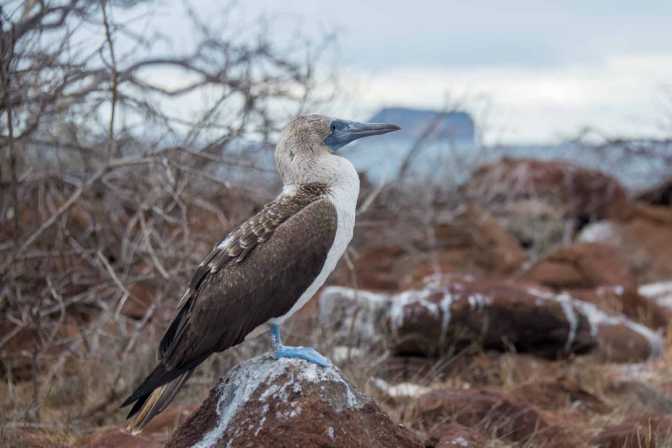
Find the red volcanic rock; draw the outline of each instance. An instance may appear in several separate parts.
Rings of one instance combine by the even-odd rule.
[[[476,267],[485,272],[507,274],[514,272],[520,268],[527,259],[526,253],[520,246],[517,240],[500,225],[492,215],[482,208],[474,204],[470,204],[460,209],[450,222],[437,224],[434,231],[437,246],[441,251],[458,250],[468,254]],[[461,256],[460,260],[466,258]]]
[[[433,228],[432,254],[423,261],[414,265],[410,275],[406,275],[402,287],[407,287],[416,283],[428,275],[439,272],[466,272],[508,275],[519,270],[527,260],[527,255],[516,239],[499,224],[492,215],[479,206],[473,204],[462,207],[450,221],[439,223]]]
[[[638,296],[659,310],[659,315],[663,316],[668,322],[672,320],[672,281],[668,281],[641,285],[638,290]]]
[[[634,320],[656,328],[666,327],[672,314],[667,312],[661,307],[641,296],[637,290],[637,280],[630,264],[620,249],[614,245],[602,243],[576,243],[571,245],[558,248],[530,267],[520,276],[523,280],[545,286],[558,291],[566,290],[579,299],[592,303],[606,311],[624,314]]]
[[[615,246],[598,243],[579,243],[558,248],[530,267],[521,277],[525,280],[555,289],[595,288],[601,286],[619,286],[627,290],[636,288],[636,279],[627,261]]]
[[[554,358],[569,353],[583,353],[595,350],[607,359],[615,361],[642,360],[660,353],[662,344],[660,337],[650,330],[618,314],[605,313],[593,305],[575,299],[567,294],[556,294],[546,290],[522,286],[511,282],[451,276],[437,276],[422,289],[409,291],[393,296],[389,316],[390,343],[393,352],[405,354],[433,355],[449,352],[456,345],[466,345],[478,341],[486,348],[504,350],[513,347],[519,352],[528,352]]]
[[[362,288],[372,290],[395,290],[398,288],[399,278],[404,268],[404,261],[407,256],[407,252],[399,246],[395,245],[389,245],[385,246],[373,246],[362,249],[355,261],[355,271],[357,274],[357,284]]]
[[[509,394],[514,397],[522,397],[527,404],[535,406],[540,409],[553,412],[562,409],[571,409],[574,411],[579,411],[585,414],[592,413],[604,414],[610,411],[609,406],[599,398],[583,388],[578,382],[567,379],[557,378],[556,379],[531,381],[520,385],[509,391]]]
[[[626,418],[622,423],[606,427],[595,437],[591,441],[592,445],[598,448],[662,448],[669,447],[672,440],[672,417],[666,416],[645,416],[637,418]]]
[[[672,206],[672,176],[654,187],[650,188],[639,193],[636,197],[638,201],[646,203],[650,205],[659,206],[665,206],[669,207]]]
[[[598,242],[610,244],[618,248],[622,258],[628,261],[630,268],[640,283],[672,279],[672,209],[666,207],[638,206],[632,209],[630,214],[625,219],[594,223],[585,228],[579,236],[579,241],[592,242]]]
[[[178,429],[168,444],[167,448],[198,447],[226,448],[247,447],[284,447],[385,448],[389,447],[410,448],[421,448],[422,444],[412,432],[392,422],[380,409],[373,400],[360,393],[333,367],[323,368],[301,360],[275,359],[266,354],[246,362],[233,369],[226,378],[215,387],[197,412]]]
[[[619,218],[628,214],[631,207],[626,192],[617,180],[600,172],[583,168],[568,162],[505,158],[495,162],[481,166],[462,188],[467,200],[473,200],[493,214],[504,227],[516,237],[532,256],[542,255],[554,246],[565,241],[587,223],[604,219]]]
[[[547,161],[528,159],[504,158],[496,162],[483,165],[474,173],[463,189],[467,196],[487,205],[537,198],[551,204],[562,208],[565,217],[592,221],[620,216],[627,212],[628,204],[627,193],[616,179],[601,172],[580,167],[569,162],[561,161]]]
[[[425,235],[406,249],[398,245],[370,246],[362,249],[355,261],[358,286],[365,289],[395,291],[415,284],[427,275],[439,272],[471,272],[506,275],[518,271],[527,260],[527,255],[514,237],[510,234],[486,211],[475,205],[469,205],[459,210],[451,219],[440,222],[431,229],[431,238]]]
[[[142,434],[152,434],[171,433],[193,413],[198,408],[195,406],[187,406],[173,405],[154,418],[144,427]]]
[[[672,309],[668,309],[655,301],[646,298],[636,290],[625,290],[619,286],[603,286],[592,289],[576,289],[567,291],[570,295],[580,300],[594,304],[602,310],[612,313],[622,314],[635,321],[655,329],[664,329],[672,319]]]
[[[320,298],[320,323],[334,335],[338,344],[354,347],[381,345],[389,348],[396,355],[435,356],[450,352],[457,347],[478,343],[487,349],[507,351],[513,348],[518,352],[529,353],[552,358],[595,351],[607,361],[640,361],[659,354],[662,349],[662,340],[658,334],[618,313],[605,312],[594,305],[577,299],[566,293],[554,293],[548,290],[502,280],[482,279],[466,276],[446,275],[431,277],[424,287],[395,294],[375,293],[339,287],[326,288]]]
[[[549,423],[543,415],[532,407],[498,392],[488,390],[460,389],[451,389],[447,388],[434,390],[420,397],[416,404],[416,420],[418,425],[429,428],[433,438],[440,434],[446,422],[450,422],[470,428],[476,428],[502,439],[513,442],[529,443],[533,446],[548,446],[548,442],[552,440],[556,443],[552,446],[582,446],[575,437]],[[557,444],[560,440],[563,444]]]

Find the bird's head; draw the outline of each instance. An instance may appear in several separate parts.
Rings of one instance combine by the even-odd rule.
[[[293,184],[312,181],[319,181],[320,171],[320,165],[327,162],[335,156],[335,152],[350,142],[365,137],[383,134],[399,130],[399,126],[392,124],[370,123],[362,123],[328,117],[323,115],[313,114],[297,116],[282,131],[275,153],[276,166],[285,184]]]

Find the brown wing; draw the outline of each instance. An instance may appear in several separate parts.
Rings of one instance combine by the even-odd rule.
[[[309,286],[321,270],[334,240],[337,224],[336,210],[330,200],[320,199],[314,201],[273,228],[268,219],[261,219],[265,224],[251,225],[261,231],[256,237],[232,234],[228,242],[231,247],[213,251],[195,274],[190,289],[176,318],[160,343],[160,360],[168,370],[177,369],[198,362],[214,352],[224,350],[243,341],[246,335],[270,319],[285,314]],[[283,213],[278,207],[268,207],[261,211],[278,217]]]

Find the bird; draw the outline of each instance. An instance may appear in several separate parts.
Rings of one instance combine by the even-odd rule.
[[[307,114],[294,117],[281,132],[274,153],[275,165],[283,185],[281,193],[257,213],[236,227],[212,249],[195,270],[188,286],[178,302],[175,316],[159,343],[157,366],[123,403],[122,408],[131,405],[127,430],[137,434],[154,417],[165,409],[196,368],[210,356],[242,343],[246,339],[270,331],[274,358],[299,358],[326,368],[331,362],[312,347],[292,347],[282,344],[281,325],[310,299],[324,283],[345,251],[353,236],[357,201],[359,193],[359,176],[352,163],[337,151],[354,140],[401,130],[398,125],[383,123],[364,123],[334,118],[318,114]]]

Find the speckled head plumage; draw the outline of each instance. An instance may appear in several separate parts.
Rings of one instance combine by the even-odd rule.
[[[329,149],[324,142],[330,132],[330,124],[332,119],[326,116],[317,114],[297,116],[288,123],[282,132],[277,146],[285,148],[295,156],[297,152],[304,151],[313,152],[321,150],[328,151]]]
[[[398,130],[398,126],[391,124],[369,123],[362,123],[334,118],[317,114],[299,115],[291,120],[282,132],[275,153],[276,166],[284,184],[294,184],[310,182],[327,182],[332,176],[326,176],[320,168],[320,164],[330,164],[330,157],[341,157],[333,154],[347,144],[357,139],[369,136],[378,135]]]

